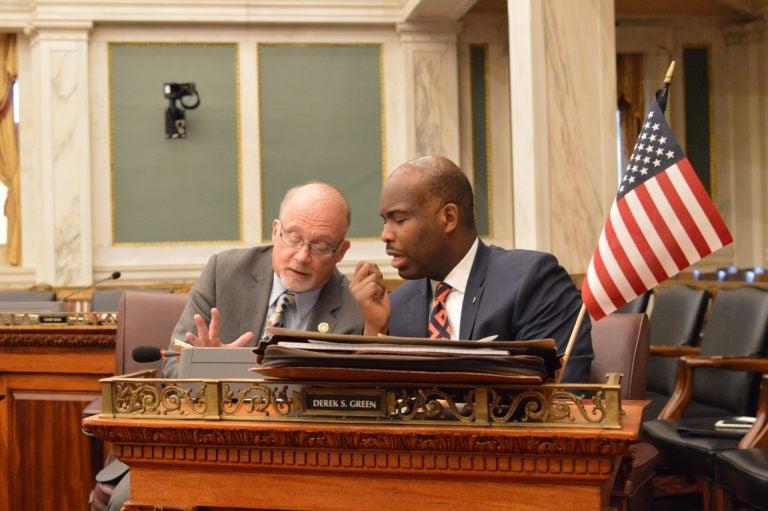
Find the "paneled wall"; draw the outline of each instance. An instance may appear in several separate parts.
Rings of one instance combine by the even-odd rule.
[[[670,60],[675,59],[678,65],[671,88],[667,117],[684,150],[698,152],[709,150],[698,161],[708,165],[707,183],[715,202],[734,236],[734,243],[707,257],[695,266],[707,269],[734,264],[741,267],[765,265],[768,260],[768,225],[765,207],[767,197],[768,155],[764,141],[768,126],[768,33],[763,22],[727,22],[700,19],[672,20],[666,22],[635,20],[624,20],[617,24],[617,52],[643,54],[645,63],[644,72],[645,97],[649,99],[660,84]],[[696,88],[694,81],[703,77],[685,76],[685,59],[689,49],[702,49],[710,70],[707,83],[698,88],[698,92],[706,88],[709,94],[706,116],[693,112],[686,112],[686,103],[692,99],[686,96],[685,85]],[[708,130],[709,143],[707,148],[685,146],[694,144],[700,146],[703,140],[695,135],[703,129]],[[711,126],[686,126],[687,122],[699,122],[705,117],[710,118]]]
[[[337,181],[353,202],[352,246],[341,266],[349,274],[359,259],[378,261],[389,278],[395,276],[379,240],[378,191],[386,174],[410,158],[433,151],[457,160],[476,185],[479,222],[487,243],[553,251],[571,273],[584,271],[615,188],[613,173],[614,18],[612,5],[601,0],[515,0],[503,9],[475,0],[356,2],[308,2],[267,5],[257,1],[219,0],[202,4],[169,0],[116,7],[109,1],[16,0],[0,10],[0,29],[17,32],[20,44],[23,266],[0,269],[2,282],[19,286],[43,281],[58,287],[84,285],[120,269],[124,282],[192,281],[212,253],[232,247],[262,243],[284,189],[306,179]],[[201,107],[187,111],[188,138],[177,141],[163,138],[163,82],[196,82],[201,96]]]

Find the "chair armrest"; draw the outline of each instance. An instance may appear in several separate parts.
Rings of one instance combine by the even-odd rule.
[[[694,356],[699,354],[699,348],[695,346],[676,346],[654,345],[650,345],[650,356],[673,357]]]
[[[678,378],[672,395],[659,415],[659,419],[673,419],[682,417],[692,397],[694,377],[694,368],[713,368],[738,371],[768,373],[768,359],[753,357],[743,357],[709,356],[699,355],[682,357],[679,362]]]
[[[764,448],[768,447],[768,374],[764,374],[761,381],[761,388],[755,422],[742,439],[739,444],[739,448],[756,448],[754,447]]]

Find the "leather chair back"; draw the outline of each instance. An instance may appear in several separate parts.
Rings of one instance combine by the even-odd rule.
[[[606,373],[611,372],[623,373],[622,384],[622,399],[642,399],[645,393],[649,352],[649,321],[645,313],[626,313],[622,314],[611,314],[592,324],[592,342],[595,355],[591,368],[591,383],[604,383]]]
[[[616,310],[615,312],[622,313],[642,313],[646,312],[651,297],[653,293],[649,290],[650,291],[645,292]]]
[[[720,290],[713,304],[708,321],[701,340],[700,349],[702,355],[739,356],[765,357],[768,338],[768,291],[745,286],[737,288]],[[695,404],[720,408],[731,411],[735,415],[754,415],[759,389],[759,374],[709,369],[698,369],[695,374],[694,387],[691,406]]]
[[[153,346],[164,349],[169,346],[173,330],[188,300],[188,295],[141,290],[125,290],[118,306],[118,323],[116,337],[116,374],[124,374],[145,369],[160,369],[161,361],[150,363],[139,363],[134,361],[132,357],[132,350],[139,345]]]
[[[119,288],[115,289],[106,289],[96,290],[92,291],[90,310],[94,312],[114,312],[118,310],[119,304],[122,297],[126,290],[125,288]],[[168,293],[171,291],[167,289],[144,289],[143,291]]]
[[[13,302],[31,302],[52,301],[56,301],[56,293],[52,291],[16,290],[4,290],[0,292],[0,301]]]
[[[654,304],[653,310],[650,316],[650,345],[655,346],[697,346],[701,329],[709,301],[709,294],[706,290],[693,288],[681,284],[670,287],[657,289]],[[647,390],[669,396],[673,393],[677,377],[678,363],[677,358],[661,357],[651,357],[649,361],[648,382]]]

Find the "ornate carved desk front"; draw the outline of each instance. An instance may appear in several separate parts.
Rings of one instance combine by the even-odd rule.
[[[115,365],[114,351],[116,328],[114,317],[94,319],[83,315],[62,315],[65,321],[53,324],[40,324],[37,315],[0,313],[0,396],[5,396],[0,403],[0,511],[28,509],[43,511],[81,510],[87,508],[89,492],[93,486],[92,446],[81,430],[82,409],[99,394],[99,379],[113,374]]]
[[[556,427],[522,428],[499,426],[435,426],[431,425],[217,420],[90,417],[84,420],[84,427],[98,437],[113,443],[116,455],[131,467],[131,498],[126,510],[254,509],[348,510],[499,509],[532,510],[601,509],[606,503],[619,461],[639,432],[643,403],[624,401],[620,428]]]

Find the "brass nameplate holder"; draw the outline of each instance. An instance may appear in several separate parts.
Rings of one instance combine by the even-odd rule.
[[[34,326],[43,325],[66,326],[100,326],[107,325],[116,326],[117,322],[117,313],[111,312],[107,313],[85,312],[37,312],[33,313],[27,312],[0,312],[0,326]]]
[[[137,418],[275,421],[368,422],[372,423],[525,427],[567,427],[620,428],[621,408],[620,386],[621,374],[609,372],[606,384],[468,384],[388,382],[332,382],[249,379],[163,379],[154,377],[154,371],[148,370],[101,380],[103,401],[102,417]]]

